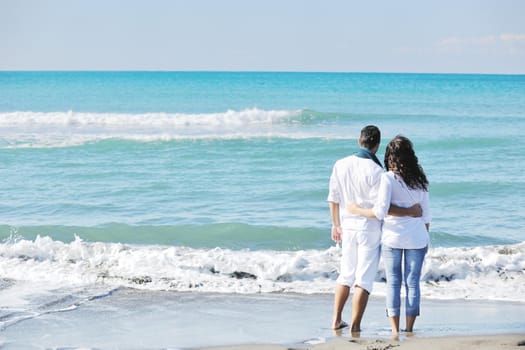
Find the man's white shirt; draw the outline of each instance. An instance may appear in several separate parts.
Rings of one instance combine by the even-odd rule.
[[[373,208],[376,203],[381,177],[383,170],[379,165],[372,160],[351,155],[337,161],[334,165],[330,179],[329,190],[327,201],[337,203],[341,206],[339,211],[342,229],[362,231],[367,230],[381,230],[381,222],[375,218],[368,218],[360,215],[350,214],[346,209],[346,204],[354,203],[363,208]]]

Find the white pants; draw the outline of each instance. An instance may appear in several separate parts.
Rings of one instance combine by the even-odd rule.
[[[381,231],[362,231],[344,230],[342,236],[342,253],[340,270],[340,274],[337,280],[338,284],[351,287],[358,286],[371,293],[376,275],[380,258]]]

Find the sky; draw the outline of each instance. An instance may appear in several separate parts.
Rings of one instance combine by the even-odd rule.
[[[525,0],[256,0],[0,0],[0,70],[144,70],[167,71],[270,71],[479,73],[525,74]]]

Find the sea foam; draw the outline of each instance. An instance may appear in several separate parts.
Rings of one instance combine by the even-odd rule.
[[[68,126],[72,127],[93,126],[108,127],[112,126],[129,127],[160,127],[225,126],[243,126],[255,124],[263,125],[284,123],[288,122],[300,114],[301,110],[263,110],[254,108],[237,111],[229,110],[225,112],[193,114],[175,113],[140,113],[136,114],[116,113],[97,113],[66,111],[68,112],[32,112],[24,111],[4,113],[0,113],[0,127],[15,126]]]
[[[229,293],[252,293],[289,292],[305,294],[322,293],[332,293],[337,276],[341,250],[335,247],[322,250],[274,251],[270,250],[233,250],[220,248],[206,249],[196,249],[187,247],[152,245],[135,245],[116,243],[86,242],[77,237],[73,242],[67,243],[39,236],[34,240],[13,240],[0,244],[0,275],[11,283],[33,283],[54,288],[68,286],[91,285],[106,286],[111,288],[126,287],[149,290],[193,291]],[[422,293],[424,297],[442,299],[487,299],[525,302],[525,242],[513,245],[464,248],[431,248],[425,260],[422,277]],[[384,267],[380,265],[374,289],[376,295],[385,295]]]
[[[297,126],[310,118],[301,110],[264,110],[256,108],[251,108],[237,111],[231,109],[224,112],[195,114],[175,113],[141,113],[136,114],[116,113],[62,112],[32,112],[24,111],[0,113],[0,148],[42,148],[75,146],[98,141],[112,139],[146,142],[197,139],[230,139],[266,137],[284,137],[297,138],[320,137],[324,135],[318,133],[304,132],[297,130]]]

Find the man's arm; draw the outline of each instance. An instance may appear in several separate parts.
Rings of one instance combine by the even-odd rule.
[[[399,207],[395,205],[391,204],[389,208],[388,214],[394,216],[402,216],[421,217],[422,215],[422,210],[421,205],[418,203],[408,208]]]
[[[337,243],[341,242],[341,235],[342,231],[340,221],[339,208],[339,204],[334,202],[329,202],[329,206],[330,210],[332,224],[331,235],[332,240]]]
[[[388,214],[394,216],[403,216],[422,217],[422,210],[420,205],[416,204],[411,207],[407,208],[399,207],[395,205],[391,204],[389,208]],[[376,217],[374,212],[372,209],[368,209],[362,208],[358,206],[354,203],[347,205],[346,209],[351,213],[367,217],[372,218]]]

